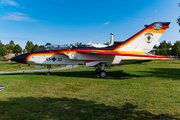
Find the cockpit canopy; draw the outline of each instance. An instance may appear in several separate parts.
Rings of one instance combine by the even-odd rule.
[[[48,45],[44,46],[44,49],[47,50],[65,50],[70,49],[70,46],[66,45]]]
[[[70,46],[66,45],[47,45],[45,46],[40,48],[32,52],[48,51],[59,50],[65,50],[70,49]]]

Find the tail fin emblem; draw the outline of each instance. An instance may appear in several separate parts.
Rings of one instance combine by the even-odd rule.
[[[148,44],[150,44],[152,42],[153,38],[153,34],[151,33],[146,33],[145,35],[145,39]]]
[[[162,24],[158,23],[157,23],[153,25],[153,29],[156,30],[161,30],[162,26]]]

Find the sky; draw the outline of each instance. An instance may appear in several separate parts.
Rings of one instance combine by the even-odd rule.
[[[114,33],[114,41],[122,41],[126,40],[138,32],[144,29],[144,25],[148,25],[154,22],[171,22],[169,27],[162,36],[159,41],[160,43],[164,40],[173,44],[175,41],[180,40],[180,31],[179,33],[180,26],[178,26],[177,21],[178,16],[180,16],[180,8],[178,4],[180,0],[0,0],[0,39],[3,44],[8,44],[12,39],[15,44],[19,44],[24,49],[27,41],[32,41],[33,44],[44,45],[48,42],[54,44],[74,44],[78,42],[87,43],[91,41],[95,43],[106,43],[110,41],[110,33]]]

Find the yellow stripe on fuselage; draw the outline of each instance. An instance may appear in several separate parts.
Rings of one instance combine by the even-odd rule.
[[[145,55],[145,53],[143,52],[139,52],[127,51],[118,51],[118,53],[122,53],[131,54],[140,54]]]
[[[162,35],[165,31],[165,29],[157,30],[159,31],[152,29],[147,29],[144,33],[146,32],[151,33],[162,33]],[[143,33],[142,32],[142,34],[143,34]]]

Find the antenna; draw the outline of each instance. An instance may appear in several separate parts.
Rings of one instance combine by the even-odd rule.
[[[113,39],[113,35],[115,34],[111,33],[110,32],[111,37],[110,40],[110,44],[113,45],[114,44]]]

